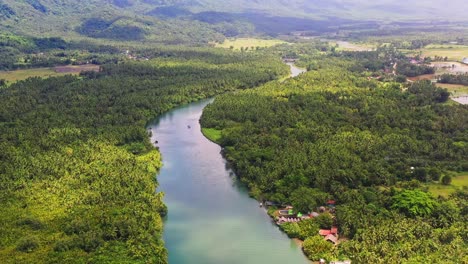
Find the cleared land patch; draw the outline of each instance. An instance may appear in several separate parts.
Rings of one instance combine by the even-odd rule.
[[[83,71],[99,71],[99,65],[81,65],[79,66],[71,65],[68,66],[60,66],[53,68],[39,68],[29,69],[10,71],[0,71],[0,79],[4,79],[10,83],[21,80],[24,80],[31,77],[36,77],[45,78],[61,76],[69,74],[78,74]]]
[[[468,57],[468,46],[456,45],[429,45],[422,49],[421,48],[422,56],[425,57],[432,57],[437,56],[444,57],[448,57],[449,60],[457,61],[461,61],[464,57]]]
[[[219,139],[220,141],[222,135],[221,134],[221,130],[219,130],[212,128],[202,128],[202,132],[205,137],[214,142],[219,142]]]
[[[241,48],[248,48],[248,50],[255,49],[258,47],[269,47],[277,45],[287,43],[285,42],[280,40],[274,39],[267,39],[245,38],[238,38],[236,39],[227,39],[222,43],[216,43],[215,46],[217,47],[230,49],[231,48],[235,50],[241,50]]]
[[[438,87],[445,88],[455,96],[460,95],[468,95],[468,86],[461,85],[457,84],[449,84],[437,83],[437,85]]]
[[[456,192],[458,190],[465,189],[463,188],[468,188],[468,172],[457,174],[459,175],[455,177],[454,176],[450,185],[443,185],[439,183],[435,183],[431,184],[428,185],[429,190],[433,195],[437,197],[438,196],[447,197],[451,194]]]
[[[331,42],[331,44],[338,45],[338,50],[351,51],[368,51],[375,50],[375,46],[371,44],[357,43],[353,43],[346,41],[337,41],[335,42]]]

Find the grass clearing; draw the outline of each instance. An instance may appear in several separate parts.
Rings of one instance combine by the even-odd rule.
[[[468,86],[461,85],[457,84],[449,84],[437,83],[437,85],[438,87],[445,88],[455,96],[462,95],[467,95],[468,93]]]
[[[212,128],[202,128],[202,132],[205,137],[212,141],[216,143],[218,143],[222,136],[222,132],[223,131]]]
[[[428,46],[422,49],[421,48],[422,56],[425,57],[433,57],[435,56],[448,57],[449,60],[457,61],[461,61],[464,57],[468,57],[468,46],[456,45],[428,45]]]
[[[235,50],[241,50],[241,48],[245,48],[248,47],[250,51],[252,48],[261,47],[271,47],[280,44],[282,44],[287,43],[281,40],[273,39],[267,39],[247,38],[239,38],[235,39],[227,39],[222,43],[216,43],[215,46],[217,47],[229,49],[231,48]]]
[[[98,71],[100,66],[96,65],[89,64],[87,65],[76,65],[60,66],[52,68],[40,68],[26,69],[11,71],[0,71],[0,79],[5,79],[9,83],[15,82],[20,80],[24,80],[31,77],[36,77],[45,78],[61,76],[67,75],[69,74],[76,75],[83,71]]]
[[[354,43],[346,41],[339,41],[333,42],[333,41],[329,43],[332,45],[338,45],[338,46],[337,50],[348,51],[368,51],[375,50],[376,48],[376,46],[370,43]]]
[[[58,76],[62,76],[71,73],[60,73],[56,72],[53,68],[36,68],[34,69],[19,70],[11,71],[0,71],[0,79],[4,79],[9,83],[15,82],[20,80],[24,80],[31,77],[38,77],[45,78]]]
[[[458,190],[465,189],[463,188],[468,188],[468,172],[463,172],[465,173],[460,173],[456,176],[452,178],[452,182],[451,185],[443,185],[439,183],[433,183],[428,185],[428,189],[430,193],[437,197],[440,196],[444,197],[448,197],[450,194],[454,193]]]

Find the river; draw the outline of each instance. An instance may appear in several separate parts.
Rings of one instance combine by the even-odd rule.
[[[221,148],[204,137],[199,124],[199,119],[205,106],[214,99],[208,99],[177,108],[163,115],[149,127],[153,131],[152,142],[156,141],[163,157],[163,166],[158,177],[159,190],[165,193],[164,200],[169,209],[164,228],[164,238],[169,254],[169,264],[257,264],[261,263],[282,264],[308,263],[299,246],[278,229],[257,201],[249,197],[246,189],[241,185],[221,154]]]

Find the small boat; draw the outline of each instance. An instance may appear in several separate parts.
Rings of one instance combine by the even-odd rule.
[[[189,129],[192,127],[189,125],[186,127]]]

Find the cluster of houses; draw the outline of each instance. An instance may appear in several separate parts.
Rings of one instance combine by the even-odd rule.
[[[317,217],[322,213],[328,213],[335,214],[335,206],[336,202],[333,200],[328,200],[326,206],[322,206],[318,208],[317,212],[312,212],[308,214],[304,215],[300,213],[294,214],[292,206],[288,206],[283,209],[277,211],[277,225],[281,225],[285,223],[290,223],[299,222],[304,220],[313,218]],[[334,226],[330,229],[320,229],[319,233],[325,240],[330,242],[335,245],[339,243],[338,231],[338,227]]]
[[[132,60],[147,61],[150,59],[146,57],[139,57],[135,55],[132,54],[130,50],[127,50],[123,52],[123,56],[124,54],[127,58],[128,59]]]
[[[287,206],[282,209],[276,211],[275,215],[277,215],[276,220],[277,225],[281,225],[285,223],[291,223],[303,221],[303,220],[317,217],[324,213],[328,213],[334,215],[336,211],[335,209],[336,201],[334,200],[328,200],[325,206],[318,207],[317,210],[304,215],[300,213],[295,214],[292,206]],[[333,225],[330,229],[319,229],[318,233],[324,240],[336,245],[339,243],[339,231],[337,226]],[[347,260],[343,261],[332,261],[328,263],[332,264],[351,264],[351,260]],[[267,202],[259,204],[261,206],[265,205],[266,207],[273,206],[280,206],[279,204],[272,202]],[[324,259],[320,259],[319,263],[327,263]]]
[[[334,244],[334,245],[338,244],[338,228],[335,226],[334,226],[329,230],[323,229],[319,230],[319,235],[323,236],[325,240],[330,242]]]

